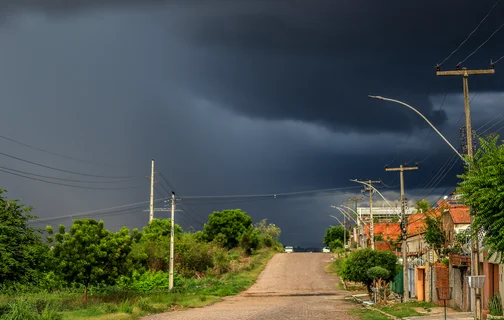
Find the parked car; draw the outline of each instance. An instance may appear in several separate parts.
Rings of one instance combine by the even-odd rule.
[[[329,247],[323,247],[322,250],[323,253],[330,253],[331,251]]]
[[[287,253],[292,253],[294,252],[294,248],[291,246],[286,246],[284,250],[286,254]]]

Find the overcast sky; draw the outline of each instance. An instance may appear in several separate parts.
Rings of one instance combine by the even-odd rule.
[[[378,188],[391,202],[398,199],[398,173],[386,172],[383,166],[420,163],[420,170],[405,173],[407,199],[415,200],[425,197],[432,201],[453,191],[463,167],[446,144],[416,114],[399,104],[367,99],[368,94],[383,95],[410,103],[428,117],[455,147],[459,147],[459,127],[464,123],[461,77],[436,77],[434,68],[459,46],[495,4],[494,0],[443,2],[431,0],[412,2],[395,0],[377,1],[185,0],[139,0],[63,1],[9,0],[0,2],[0,136],[0,187],[8,190],[8,197],[22,199],[41,218],[64,216],[149,201],[150,159],[156,159],[156,171],[163,174],[170,186],[157,174],[156,198],[167,196],[172,186],[181,199],[176,220],[184,227],[199,230],[211,211],[240,207],[258,221],[264,217],[280,226],[285,245],[320,246],[326,228],[338,222],[328,216],[338,214],[330,205],[338,205],[349,197],[361,195],[359,187],[348,179],[382,179],[385,184]],[[504,58],[492,76],[474,76],[469,79],[473,125],[481,135],[504,129],[504,77],[500,71]],[[497,5],[469,40],[440,67],[444,70],[452,70],[504,23],[504,3]],[[92,216],[104,219],[110,229],[141,227],[148,222],[148,202]],[[499,31],[462,65],[472,69],[485,68],[504,54],[504,30]],[[334,191],[269,197],[194,199],[189,196],[275,194],[346,187]],[[5,171],[43,180],[67,185],[56,185],[9,174]],[[70,218],[49,222],[71,224]],[[25,147],[6,138],[41,149]],[[155,216],[168,217],[163,211]],[[47,167],[36,166],[24,159]],[[135,177],[117,179],[105,177]]]

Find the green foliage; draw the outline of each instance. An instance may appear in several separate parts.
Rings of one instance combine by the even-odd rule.
[[[440,258],[445,252],[447,241],[446,234],[443,227],[442,216],[440,215],[437,216],[433,214],[426,214],[425,218],[425,222],[426,230],[424,236],[425,240],[430,246],[434,250],[435,250]]]
[[[360,282],[367,286],[368,290],[370,290],[373,279],[368,275],[367,271],[371,268],[378,266],[383,268],[389,271],[389,276],[382,279],[387,282],[393,280],[398,271],[397,264],[397,258],[391,251],[377,251],[366,248],[367,249],[362,249],[352,252],[343,263],[340,274],[343,280],[349,281]]]
[[[36,312],[32,305],[28,301],[22,300],[13,301],[8,304],[7,312],[0,317],[0,320],[39,320],[39,316]]]
[[[416,208],[417,212],[421,212],[425,213],[431,210],[432,208],[432,207],[428,200],[424,199],[420,199],[422,200],[416,201],[415,206],[415,210]]]
[[[253,226],[249,226],[249,227],[245,232],[241,234],[239,238],[240,246],[247,254],[247,255],[251,255],[253,251],[258,249],[260,244],[260,238],[259,233]]]
[[[209,215],[209,220],[204,226],[204,233],[209,241],[217,240],[217,242],[229,249],[236,247],[239,245],[241,235],[247,231],[252,224],[252,219],[244,212],[239,209],[233,210],[225,210],[220,212],[216,211]]]
[[[335,250],[341,248],[343,248],[343,243],[340,239],[336,239],[332,241],[331,241],[329,245],[329,247],[332,249],[330,250]]]
[[[171,233],[171,219],[167,218],[168,219],[154,219],[148,224],[143,228],[141,236],[142,241],[146,241],[155,240],[164,237],[170,237]],[[174,232],[176,237],[182,234],[183,230],[177,223],[174,227]]]
[[[489,307],[490,314],[493,316],[502,316],[503,314],[503,310],[502,301],[499,293],[494,293],[488,303]]]
[[[56,243],[52,252],[58,264],[57,269],[62,272],[63,278],[70,284],[73,282],[82,284],[84,287],[84,300],[87,301],[87,290],[89,285],[101,283],[106,284],[113,284],[115,280],[122,274],[128,272],[125,269],[127,257],[131,249],[134,237],[130,236],[128,228],[122,228],[118,233],[113,233],[105,229],[103,221],[98,221],[91,219],[74,220],[69,233],[65,232],[64,226],[60,226],[59,231],[56,235]]]
[[[369,269],[368,269],[366,273],[368,277],[372,280],[385,279],[390,279],[390,271],[380,266],[376,266]]]
[[[340,240],[342,244],[344,240],[344,235],[345,229],[341,226],[333,226],[329,228],[326,231],[324,238],[324,244],[330,246],[331,242],[338,239],[339,240]],[[346,231],[347,235],[347,240],[349,237],[349,233],[347,229]]]
[[[472,213],[474,215],[473,230],[478,230],[483,229],[486,233],[484,240],[485,245],[491,255],[498,252],[504,252],[504,213],[504,144],[498,143],[499,139],[499,135],[491,135],[486,138],[480,138],[480,148],[476,153],[473,160],[469,160],[469,165],[466,169],[465,173],[459,176],[462,180],[459,184],[458,191],[462,196],[465,204],[471,207]],[[504,255],[500,255],[503,262],[504,260]]]
[[[187,233],[180,236],[175,243],[175,263],[177,272],[186,277],[191,277],[198,273],[202,273],[213,267],[214,259],[211,249],[212,249],[212,245],[206,242],[201,242],[192,234]]]
[[[45,267],[45,257],[49,249],[47,245],[43,245],[40,235],[40,230],[32,228],[27,224],[30,220],[36,218],[30,214],[32,208],[23,206],[16,200],[8,200],[2,195],[6,192],[0,188],[0,283],[4,284],[8,283],[19,282],[25,283],[30,282],[35,282],[39,276],[39,271]]]

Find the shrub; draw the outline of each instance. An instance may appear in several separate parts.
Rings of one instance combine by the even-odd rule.
[[[176,255],[176,259],[175,259],[177,270],[182,276],[189,277],[194,276],[196,272],[201,273],[214,266],[214,259],[211,252],[211,244],[197,241],[193,234],[184,234],[177,240]]]
[[[390,273],[389,270],[379,266],[375,266],[377,267],[373,267],[367,270],[367,275],[370,279],[374,280],[383,279],[387,279],[390,277]]]
[[[387,282],[392,280],[398,272],[397,263],[397,258],[391,251],[377,251],[366,248],[367,249],[362,249],[352,252],[347,259],[343,262],[341,273],[342,280],[350,281],[361,282],[367,286],[369,292],[371,292],[371,286],[373,279],[369,277],[367,271],[371,268],[378,266],[390,271],[388,277],[382,279]]]
[[[502,316],[503,314],[503,308],[501,298],[499,294],[498,293],[494,293],[489,302],[489,310],[491,315],[494,316]]]
[[[9,303],[8,305],[7,312],[2,315],[1,320],[38,320],[39,316],[35,311],[32,305],[28,301],[24,300],[17,300]]]

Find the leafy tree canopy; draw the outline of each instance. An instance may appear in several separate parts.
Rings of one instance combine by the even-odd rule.
[[[432,209],[432,207],[429,201],[425,199],[421,199],[415,203],[415,208],[417,211],[418,212],[427,212]]]
[[[427,214],[425,218],[425,224],[426,228],[424,236],[425,240],[438,255],[440,258],[444,252],[446,248],[447,243],[447,239],[445,231],[443,225],[442,216],[440,215]]]
[[[473,230],[484,230],[486,234],[484,241],[485,245],[489,250],[490,254],[504,252],[504,146],[501,141],[499,145],[499,135],[492,135],[485,138],[480,138],[480,148],[469,163],[465,173],[459,176],[462,180],[459,184],[458,191],[463,197],[464,203],[471,207],[471,212],[474,216]],[[503,262],[504,260],[504,255],[501,255]]]
[[[40,230],[32,228],[28,225],[28,221],[37,217],[30,215],[32,208],[23,206],[16,200],[8,200],[3,196],[5,190],[0,189],[0,283],[13,282],[29,282],[34,281],[37,276],[37,269],[42,266],[44,257],[47,253],[48,247],[43,245],[40,234]]]
[[[142,229],[142,241],[154,240],[164,236],[171,236],[171,218],[166,219],[154,219]],[[175,235],[178,236],[183,232],[182,228],[177,224],[175,224],[174,229]]]
[[[137,231],[135,229],[132,236],[125,226],[118,233],[113,233],[104,228],[104,222],[91,219],[84,219],[80,220],[75,220],[69,231],[71,232],[66,232],[64,226],[60,225],[58,233],[55,236],[56,242],[52,251],[56,261],[59,263],[58,268],[62,273],[64,279],[69,283],[75,282],[84,285],[84,301],[87,301],[87,291],[89,285],[102,283],[107,284],[113,283],[121,274],[126,272],[125,268],[127,265],[127,257],[132,248],[132,243],[136,236]],[[47,227],[48,234],[53,234],[52,227]]]
[[[252,218],[240,209],[235,209],[233,210],[225,210],[220,212],[216,211],[209,215],[209,220],[204,226],[204,232],[208,240],[212,241],[215,239],[222,243],[226,248],[230,249],[238,246],[242,234],[245,233],[252,224]]]
[[[368,270],[374,267],[381,267],[385,269],[389,272],[388,276],[381,278],[387,282],[393,280],[398,271],[397,264],[397,258],[392,251],[378,251],[367,248],[365,249],[360,249],[353,252],[344,260],[340,274],[343,280],[350,281],[361,282],[366,285],[369,291],[371,290],[371,286],[373,281],[374,273],[368,274]]]
[[[324,238],[324,244],[330,246],[333,241],[336,240],[340,240],[342,244],[344,240],[344,235],[345,229],[341,226],[333,226],[329,228],[326,231]],[[349,237],[349,233],[347,229],[346,231],[347,235],[347,240]]]

